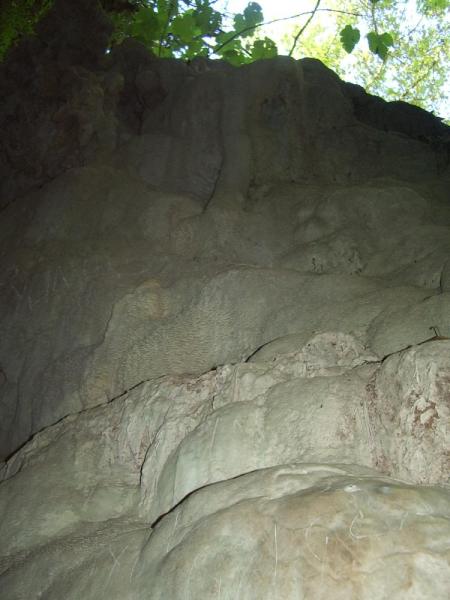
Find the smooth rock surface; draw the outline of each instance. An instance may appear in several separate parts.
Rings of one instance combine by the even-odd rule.
[[[423,598],[447,599],[450,582],[449,561],[449,510],[448,493],[432,488],[414,488],[393,480],[377,477],[361,469],[335,466],[299,464],[262,470],[197,491],[159,523],[141,555],[140,563],[136,570],[138,597],[162,600],[166,598],[238,598],[248,600],[283,598],[298,599],[334,597],[341,600]]]

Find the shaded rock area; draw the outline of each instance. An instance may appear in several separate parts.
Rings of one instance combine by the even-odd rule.
[[[447,599],[450,586],[450,204],[449,129],[432,115],[403,103],[387,103],[342,80],[317,60],[277,58],[238,68],[214,60],[159,60],[132,39],[106,53],[110,25],[96,2],[58,0],[35,36],[12,50],[0,73],[2,84],[0,170],[0,579],[1,599],[243,599]]]

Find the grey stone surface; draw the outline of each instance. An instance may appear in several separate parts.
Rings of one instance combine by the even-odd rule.
[[[35,36],[17,47],[1,67],[0,230],[0,468],[0,596],[6,600],[61,599],[173,600],[262,599],[447,600],[450,583],[450,369],[450,174],[447,148],[448,128],[433,116],[401,103],[387,103],[345,83],[317,60],[278,58],[236,68],[218,61],[159,60],[132,39],[104,53],[110,27],[96,2],[58,0]]]
[[[390,448],[386,453],[394,463],[393,470],[398,477],[408,480],[412,477],[419,483],[431,483],[441,481],[450,481],[450,405],[449,401],[450,383],[450,341],[442,339],[429,341],[388,357],[374,379],[374,385],[370,386],[371,406],[377,405],[386,435],[385,442]],[[405,443],[397,447],[397,441],[404,437]],[[381,431],[377,437],[381,440],[384,436]]]
[[[358,494],[365,507],[347,501],[350,537],[359,543],[369,535],[379,540],[379,552],[391,554],[393,541],[406,526],[404,544],[430,556],[426,563],[433,569],[441,569],[444,579],[436,580],[436,593],[443,594],[445,577],[445,552],[450,552],[442,509],[448,505],[448,449],[450,342],[443,340],[428,342],[395,355],[381,363],[350,336],[336,333],[316,336],[299,351],[288,352],[268,361],[225,366],[197,378],[168,377],[148,382],[112,402],[69,417],[37,435],[8,461],[1,475],[0,496],[3,584],[13,598],[26,597],[31,569],[55,560],[51,578],[38,576],[33,585],[51,598],[60,594],[74,597],[86,588],[88,596],[124,593],[123,576],[127,576],[127,598],[175,597],[182,592],[183,569],[170,584],[162,574],[174,555],[170,549],[193,556],[215,556],[198,546],[196,535],[187,547],[176,540],[178,526],[183,538],[190,539],[190,529],[183,525],[184,514],[194,506],[196,519],[209,524],[207,534],[219,555],[239,556],[241,525],[225,537],[234,540],[229,548],[216,529],[216,519],[233,527],[240,519],[225,507],[250,505],[245,513],[248,527],[262,530],[258,515],[261,495],[283,504],[296,497],[295,531],[305,531],[325,517],[323,528],[335,528],[325,515],[339,513],[341,494]],[[392,574],[392,593],[399,593],[396,570],[400,568],[401,580],[412,570],[415,587],[426,585],[416,563],[399,564]],[[261,585],[260,595],[274,592],[250,570],[242,578],[246,586]],[[199,572],[189,585],[196,591],[216,584]],[[418,508],[426,503],[433,519],[443,519],[438,542],[435,528]],[[66,578],[67,556],[76,551],[76,576]],[[236,591],[234,575],[224,573],[223,584],[228,594]],[[384,510],[381,521],[390,537],[380,536],[372,520]],[[318,514],[302,516],[303,504],[317,508]],[[396,505],[399,522],[395,526],[387,517]],[[246,528],[241,532],[251,545],[257,542]],[[370,594],[372,589],[364,579],[359,593]],[[403,484],[387,476],[381,481],[377,473],[402,478]],[[356,534],[352,527],[356,523],[368,532]],[[26,521],[29,526],[17,529],[17,521]],[[285,564],[294,551],[287,547]],[[418,548],[415,532],[422,531]],[[326,505],[319,510],[324,491]],[[358,556],[364,549],[358,546],[354,551]],[[348,580],[341,583],[348,592]]]
[[[445,261],[445,263],[442,269],[440,280],[440,285],[442,293],[443,292],[449,292],[450,290],[450,259]]]
[[[312,598],[331,597],[343,600],[401,598],[447,598],[450,581],[448,535],[448,495],[444,491],[430,488],[414,488],[393,480],[377,477],[365,470],[338,466],[301,464],[281,466],[248,474],[231,481],[221,482],[196,492],[159,523],[141,556],[141,563],[136,570],[138,598],[164,599],[199,598],[239,598],[247,600],[282,598]]]

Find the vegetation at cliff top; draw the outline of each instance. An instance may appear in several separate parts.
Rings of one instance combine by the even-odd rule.
[[[320,59],[343,78],[360,84],[368,91],[390,100],[399,99],[439,112],[448,111],[449,83],[446,78],[450,68],[450,0],[313,0],[310,10],[302,10],[288,18],[265,22],[261,5],[251,1],[240,13],[230,14],[226,9],[226,0],[99,0],[113,22],[114,30],[110,43],[112,47],[130,36],[141,41],[158,56],[191,59],[197,56],[221,58],[236,66],[284,53],[295,58],[310,56]],[[37,24],[53,4],[53,0],[3,0],[0,28],[0,60],[7,50],[23,36],[32,34]],[[286,29],[282,39],[274,40],[270,32],[270,25],[281,20],[286,22]]]

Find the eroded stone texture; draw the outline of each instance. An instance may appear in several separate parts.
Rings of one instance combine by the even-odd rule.
[[[386,432],[394,431],[388,434],[391,458],[397,476],[406,479],[413,477],[418,483],[432,483],[445,480],[446,473],[450,483],[450,341],[437,340],[424,343],[387,358],[381,369],[376,375],[372,401],[372,407],[377,406]],[[396,442],[401,438],[409,440],[398,447]]]
[[[201,598],[239,598],[249,600],[281,598],[298,599],[329,597],[340,599],[429,598],[447,599],[450,582],[449,559],[448,493],[438,489],[409,487],[399,482],[374,476],[362,469],[307,465],[285,465],[255,472],[230,481],[215,484],[195,493],[161,521],[148,541],[136,571],[138,597],[155,599],[196,597]]]
[[[38,27],[37,35],[26,39],[10,51],[9,58],[0,67],[2,98],[0,102],[0,124],[2,132],[2,147],[0,153],[0,207],[4,207],[37,185],[41,185],[68,169],[94,159],[94,154],[101,155],[110,151],[115,145],[116,128],[115,103],[123,83],[118,79],[96,70],[105,53],[112,27],[96,1],[84,0],[74,3],[69,0],[56,0],[54,9],[48,12]]]
[[[446,129],[431,115],[409,131],[392,127],[382,108],[375,129],[363,124],[344,83],[317,61],[270,60],[237,69],[207,60],[203,67],[156,59],[131,40],[102,57],[101,42],[109,27],[88,3],[79,4],[75,21],[88,20],[93,31],[103,31],[93,56],[73,47],[74,37],[58,32],[50,50],[43,52],[40,34],[13,52],[2,73],[7,82],[21,66],[27,52],[33,51],[34,59],[24,67],[30,78],[44,63],[58,82],[58,90],[42,91],[49,74],[25,88],[10,86],[3,115],[9,124],[12,109],[25,129],[8,129],[4,153],[14,144],[16,154],[2,180],[23,186],[3,214],[1,230],[3,335],[0,341],[0,363],[3,374],[1,455],[7,455],[36,432],[66,415],[115,397],[146,379],[172,373],[200,373],[220,364],[246,358],[270,340],[295,333],[307,341],[314,333],[333,330],[356,335],[381,357],[427,338],[431,324],[449,335],[447,309],[446,288],[446,264],[450,251],[450,213],[444,199],[446,176],[440,160],[444,154],[427,141]],[[31,101],[30,92],[45,108],[39,118],[21,115]],[[24,157],[31,169],[18,169],[25,139],[35,150]],[[52,12],[42,25],[48,37],[55,16]],[[55,11],[69,11],[66,0],[57,1]],[[427,121],[430,135],[419,142]],[[407,325],[403,318],[408,306],[412,316]],[[65,128],[64,115],[77,126]],[[38,186],[42,188],[23,196],[24,190]],[[428,295],[429,305],[418,304]]]
[[[279,217],[268,200],[250,211],[236,208],[226,211],[211,210],[203,214],[195,201],[179,195],[164,195],[148,189],[142,181],[109,168],[86,168],[66,173],[34,198],[33,209],[14,212],[2,225],[2,249],[8,258],[4,260],[2,310],[5,317],[0,345],[2,368],[7,378],[3,397],[2,442],[5,455],[34,432],[68,414],[110,400],[142,381],[169,373],[202,372],[215,366],[250,356],[257,348],[275,339],[295,332],[306,342],[315,332],[336,330],[356,335],[382,356],[429,338],[431,324],[448,334],[447,296],[428,286],[394,285],[395,261],[391,255],[386,278],[344,272],[332,249],[333,263],[324,268],[327,253],[308,235],[317,217],[286,223],[286,216]],[[373,225],[358,212],[350,219],[342,208],[342,216],[354,230],[360,261],[386,253],[386,243],[378,239],[386,223],[378,212]],[[293,187],[285,210],[304,214],[308,187]],[[289,244],[299,256],[297,239],[305,238],[303,257],[315,255],[310,265],[302,259],[282,267]],[[408,256],[401,255],[398,262],[404,274],[417,253],[406,245]],[[356,186],[345,193],[357,203],[367,191]],[[342,198],[334,193],[327,204],[340,212]],[[435,235],[435,244],[444,261],[443,239]],[[364,220],[366,232],[356,226],[357,220]],[[412,214],[412,235],[418,226]],[[20,348],[31,338],[26,354]],[[335,223],[335,238],[342,226]],[[330,239],[326,231],[317,235]],[[423,201],[417,207],[422,216]],[[411,317],[404,317],[407,306]]]
[[[278,58],[237,69],[218,61],[158,60],[132,39],[105,54],[110,26],[95,2],[58,0],[36,36],[16,48],[2,67],[0,176],[2,216],[0,223],[0,458],[10,457],[0,465],[0,586],[2,598],[171,600],[352,598],[447,599],[450,586],[449,475],[450,403],[450,229],[448,129],[436,118],[418,109],[370,97],[360,88],[345,83],[316,60]]]
[[[450,582],[448,538],[450,534],[448,491],[427,487],[415,488],[359,467],[305,463],[264,469],[203,488],[187,498],[173,511],[162,518],[153,531],[140,521],[114,521],[100,524],[83,524],[77,537],[55,541],[26,561],[19,581],[17,565],[12,564],[2,576],[3,591],[10,597],[77,598],[82,591],[85,597],[129,598],[133,600],[197,597],[211,599],[216,597],[253,599],[278,597],[304,599],[333,591],[333,597],[345,599],[424,598],[446,599]],[[45,578],[38,577],[31,567],[44,569],[50,560],[53,568]]]
[[[108,404],[69,417],[42,432],[9,460],[2,473],[0,537],[7,550],[6,565],[17,557],[59,539],[76,535],[83,523],[127,518],[152,525],[196,490],[252,472],[287,463],[360,464],[415,484],[448,483],[449,368],[450,341],[432,341],[389,358],[381,364],[350,336],[332,333],[314,337],[300,351],[280,354],[273,360],[223,366],[198,378],[161,378],[147,383]],[[24,520],[33,512],[33,524],[17,532],[16,519]]]

